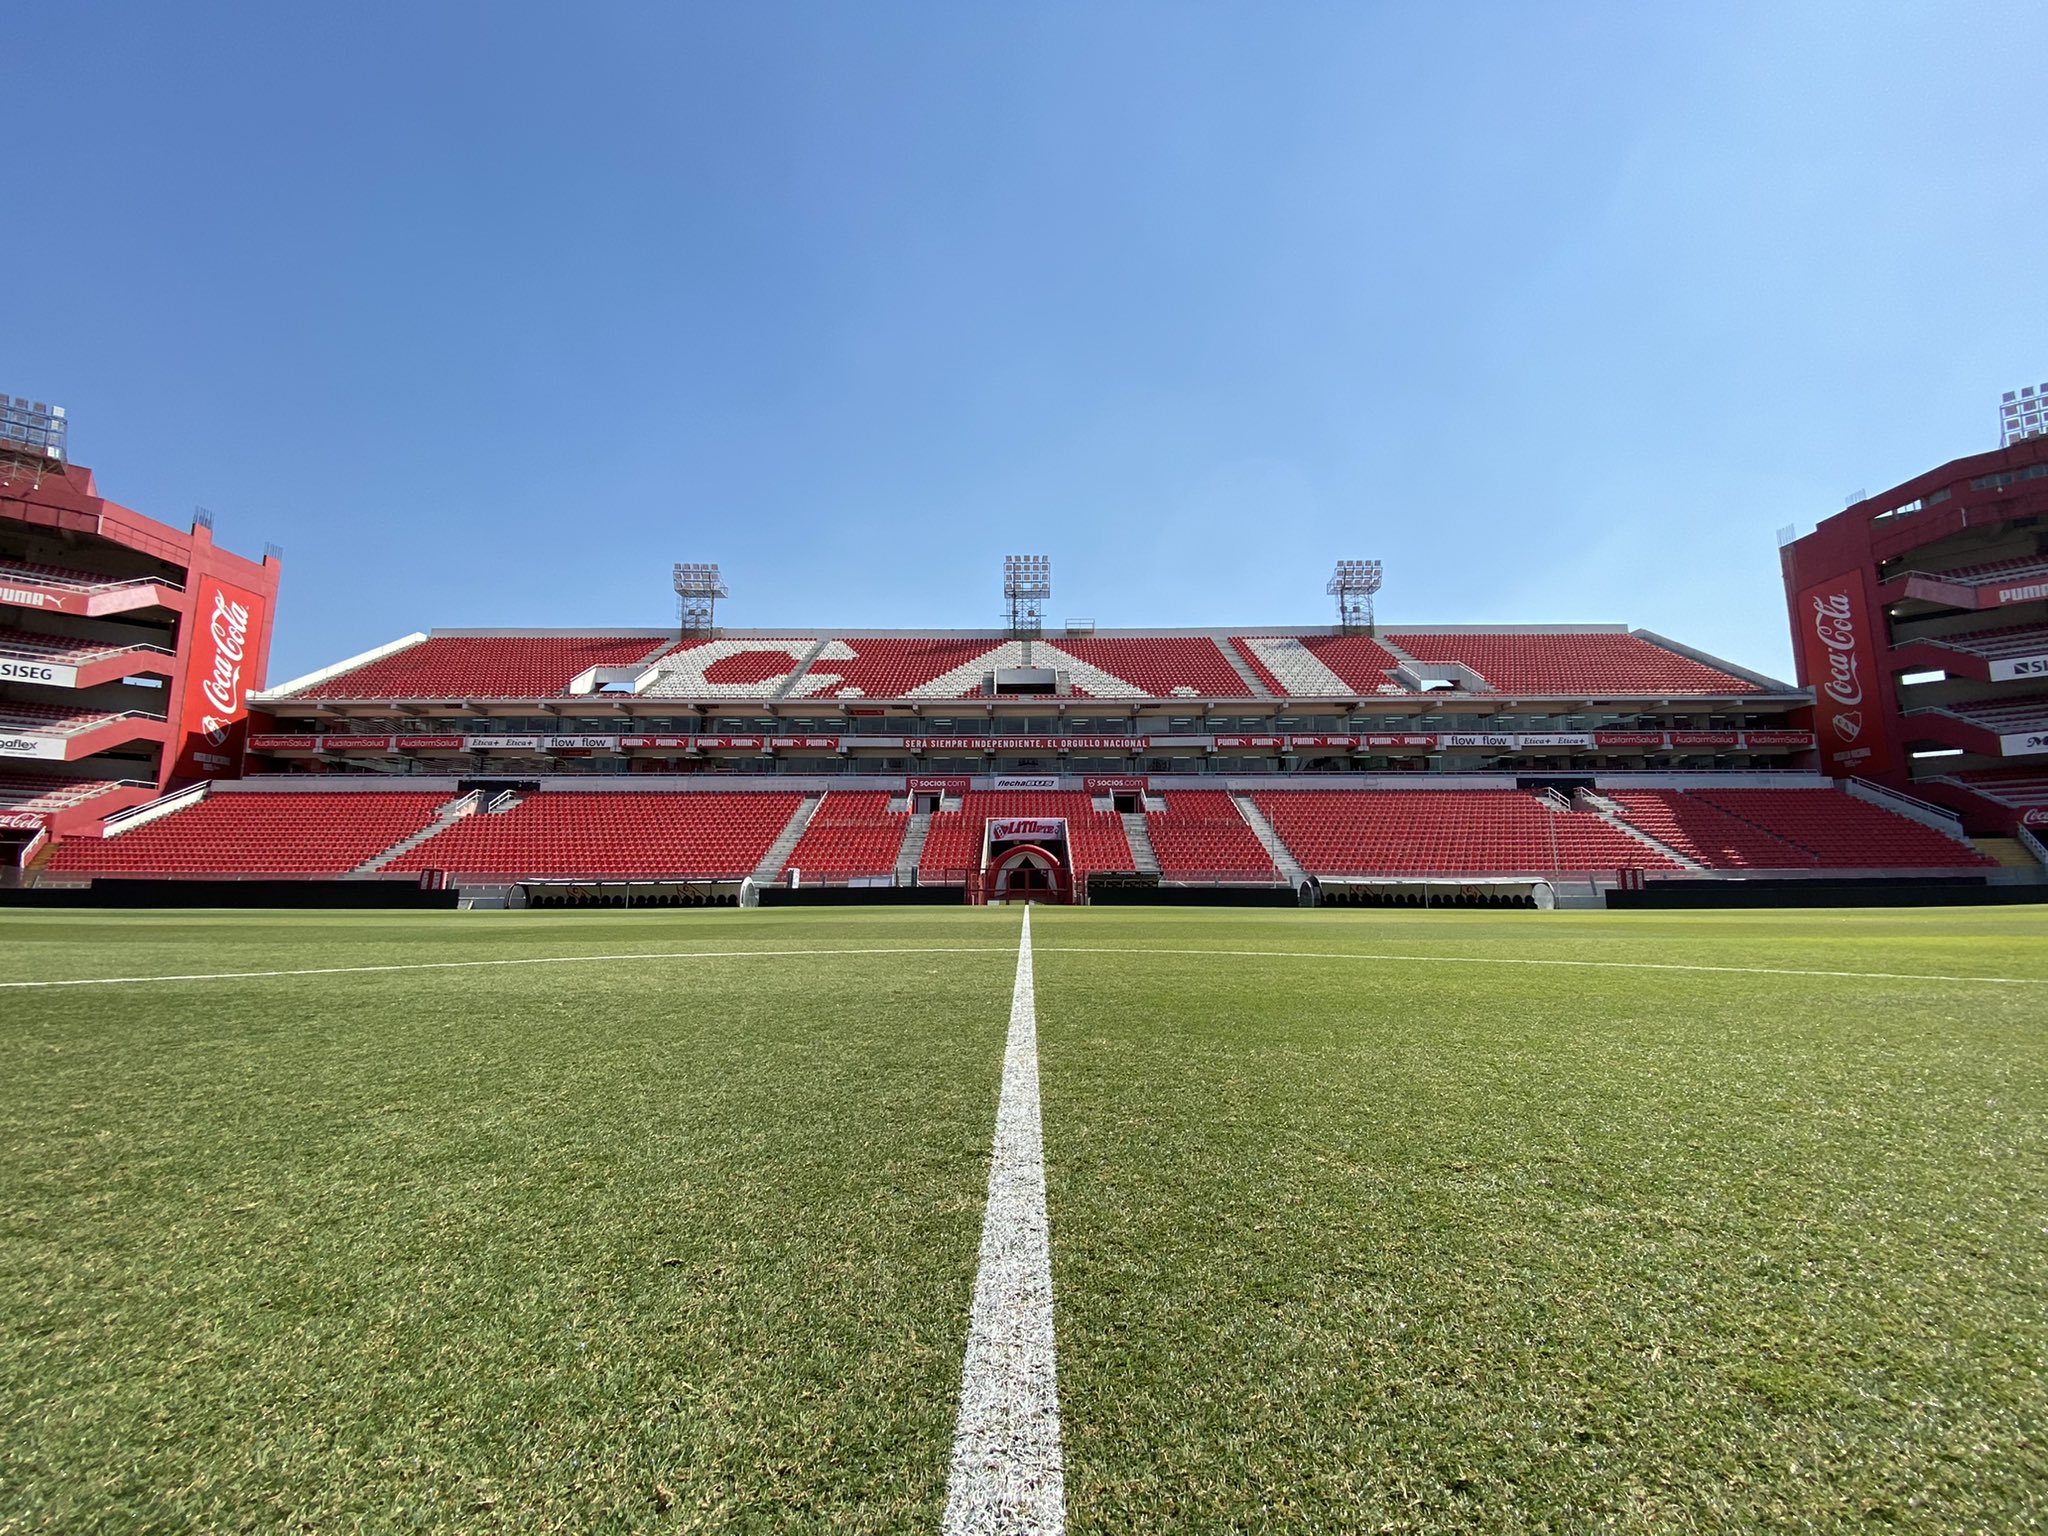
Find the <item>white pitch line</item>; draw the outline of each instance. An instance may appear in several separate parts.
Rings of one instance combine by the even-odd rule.
[[[931,947],[901,947],[655,952],[417,962],[236,972],[145,976],[0,981],[0,989],[49,988],[236,980],[509,966],[551,965],[606,962],[800,957],[805,956],[859,956],[931,954],[995,954],[1009,951],[986,946]]]
[[[1038,1073],[1030,911],[1027,904],[1020,941],[975,1291],[972,1306],[942,1536],[1058,1536],[1064,1530],[1065,1506]]]
[[[2002,985],[2048,986],[2048,978],[1870,972],[1585,959],[1250,950],[1056,946],[1054,953],[1112,955],[1364,961],[1433,964],[1571,967],[1847,979],[1986,983]]]

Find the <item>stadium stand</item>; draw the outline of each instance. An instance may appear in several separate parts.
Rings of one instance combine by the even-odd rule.
[[[819,688],[814,696],[855,698],[964,697],[978,686],[978,677],[961,687],[935,687],[935,682],[993,652],[998,642],[988,639],[904,638],[865,637],[836,642],[834,657],[813,663],[812,672],[835,679]]]
[[[67,809],[103,795],[122,786],[118,780],[60,778],[52,775],[25,773],[0,773],[0,810],[33,813],[44,813]]]
[[[1812,854],[1817,866],[1829,868],[1943,868],[1988,867],[1996,863],[1972,848],[1920,823],[1831,788],[1715,789],[1688,791],[1705,802]]]
[[[824,796],[785,865],[800,870],[805,881],[892,874],[909,822],[908,812],[891,812],[887,809],[891,796],[884,792],[832,792]]]
[[[1454,873],[1472,875],[1676,869],[1680,866],[1592,812],[1554,810],[1535,795],[1518,791],[1447,790],[1337,791],[1259,791],[1251,797],[1303,869],[1319,875]]]
[[[2048,653],[2048,624],[2030,623],[1976,631],[1972,633],[1930,637],[1915,642],[1948,648],[1992,660]]]
[[[218,793],[112,837],[64,840],[51,859],[50,869],[60,873],[181,878],[329,878],[345,874],[426,825],[451,796],[445,793],[257,793]]]
[[[1277,696],[1324,698],[1406,692],[1392,675],[1402,659],[1373,638],[1363,636],[1313,635],[1305,636],[1231,636],[1231,645]]]
[[[562,694],[572,680],[593,666],[629,666],[668,646],[648,637],[515,636],[499,637],[436,636],[295,692],[291,697],[304,700],[481,699],[545,698]]]
[[[1161,873],[1167,877],[1200,875],[1223,879],[1277,880],[1280,874],[1227,792],[1176,790],[1164,795],[1165,810],[1147,812],[1146,827]]]
[[[1972,587],[2009,584],[2037,579],[2048,579],[2048,557],[2033,555],[1965,566],[1947,570],[1921,570],[1917,572],[1951,584]]]
[[[531,793],[508,810],[467,815],[398,857],[387,868],[399,872],[439,870],[455,875],[506,879],[732,879],[750,875],[803,800],[794,792],[675,794],[618,790]]]
[[[1793,869],[1817,865],[1816,855],[1692,794],[1670,790],[1621,790],[1607,792],[1607,797],[1620,806],[1623,819],[1679,853],[1713,869]]]
[[[1757,685],[1627,633],[1399,633],[1388,633],[1389,642],[1420,662],[1457,663],[1479,674],[1497,692],[1542,695],[1658,694],[1740,694],[1761,692]]]
[[[2048,731],[2048,694],[2032,694],[2021,696],[1939,706],[1936,711],[2001,735]]]
[[[1215,640],[1204,637],[1061,637],[1046,644],[1050,653],[1067,655],[1134,685],[1141,696],[1159,698],[1186,697],[1238,698],[1251,696],[1239,674],[1224,657]]]
[[[2025,809],[2048,808],[2048,767],[2033,769],[1989,769],[1967,770],[1948,776],[1949,780],[2004,804]]]
[[[133,717],[162,721],[160,716],[143,716],[131,711],[115,711],[13,700],[0,700],[0,728],[29,731],[57,735],[75,735],[102,725]]]
[[[1003,817],[1055,817],[1067,819],[1071,870],[1077,880],[1094,871],[1125,871],[1135,867],[1121,819],[1114,812],[1098,811],[1087,793],[1059,791],[970,791],[961,798],[959,809],[934,814],[919,863],[920,880],[938,881],[980,866],[987,819]]]
[[[32,661],[67,666],[82,666],[95,661],[129,652],[148,652],[159,655],[169,655],[163,648],[126,643],[110,643],[0,628],[0,658]]]
[[[34,562],[15,560],[0,560],[0,581],[12,579],[29,583],[81,591],[98,591],[133,585],[154,584],[176,588],[177,582],[155,577],[113,577]]]

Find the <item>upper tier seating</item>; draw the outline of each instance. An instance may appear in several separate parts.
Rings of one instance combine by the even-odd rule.
[[[797,669],[816,642],[806,638],[734,638],[680,644],[657,661],[657,676],[639,691],[640,698],[724,698],[761,699],[774,694]],[[798,687],[795,696],[804,696],[805,689]]]
[[[1204,875],[1223,878],[1277,881],[1280,874],[1227,792],[1174,790],[1163,795],[1166,810],[1147,812],[1146,829],[1163,876]]]
[[[304,699],[489,699],[542,698],[560,695],[579,674],[594,666],[631,666],[664,647],[662,640],[643,635],[614,637],[434,637],[307,688],[293,697]]]
[[[1621,805],[1623,818],[1660,842],[1710,869],[1792,869],[1815,866],[1816,855],[1692,794],[1671,790],[1629,790],[1609,792],[1607,797]]]
[[[2048,765],[2031,769],[1988,769],[1966,770],[1949,777],[1978,793],[2008,805],[2025,808],[2048,808]]]
[[[1131,870],[1135,867],[1121,819],[1115,813],[1096,810],[1089,794],[1063,791],[971,791],[962,797],[959,811],[941,811],[933,816],[919,863],[920,878],[930,881],[948,878],[959,871],[980,869],[986,823],[991,818],[1024,817],[1065,817],[1069,836],[1069,854],[1075,877],[1102,870]]]
[[[886,875],[892,873],[909,823],[909,813],[888,811],[889,795],[884,792],[833,792],[825,794],[785,865],[800,870],[804,879]]]
[[[1992,660],[2048,653],[2048,623],[2035,622],[1983,630],[1972,633],[1930,637],[1921,642],[1953,649]]]
[[[442,870],[451,875],[519,879],[740,878],[752,873],[803,800],[796,792],[659,793],[616,790],[532,793],[507,812],[468,815],[401,856],[389,867],[398,871]]]
[[[1957,585],[1972,586],[2003,585],[2026,582],[2033,579],[2048,579],[2048,556],[2031,555],[1972,565],[1944,571],[1922,570],[1915,572]]]
[[[2029,694],[2018,696],[1939,706],[1939,711],[1998,734],[2021,734],[2048,729],[2048,694]]]
[[[1750,789],[1702,789],[1687,792],[1813,854],[1817,866],[1829,868],[1952,868],[1986,866],[1995,863],[1972,848],[1920,823],[1831,788]]]
[[[144,648],[137,643],[109,642],[52,635],[0,628],[0,657],[68,666],[81,666],[94,661]],[[154,651],[162,651],[157,647],[149,647]]]
[[[39,813],[50,813],[70,808],[120,787],[120,781],[101,779],[75,779],[46,774],[6,772],[0,774],[0,811]]]
[[[1366,697],[1407,691],[1392,676],[1401,659],[1372,637],[1352,635],[1270,636],[1232,636],[1229,643],[1277,696],[1323,698]]]
[[[1680,866],[1591,812],[1552,810],[1534,795],[1517,791],[1261,791],[1252,797],[1302,868],[1320,875],[1377,874],[1532,874],[1610,872],[1622,869],[1670,870]]]
[[[1660,696],[1690,694],[1744,694],[1762,691],[1756,685],[1626,633],[1539,633],[1431,634],[1400,632],[1386,635],[1389,642],[1419,661],[1462,664],[1482,676],[1495,692],[1522,695],[1623,696]]]
[[[49,867],[58,872],[151,877],[248,877],[293,878],[334,877],[348,872],[429,823],[438,809],[453,797],[443,792],[212,793],[198,802],[109,838],[67,838],[58,848]]]
[[[0,729],[20,730],[55,735],[75,735],[138,713],[12,700],[0,700]],[[161,722],[163,717],[144,715],[139,718]]]
[[[976,664],[996,651],[1000,642],[989,639],[855,638],[837,641],[813,664],[794,692],[803,697],[838,698],[963,697],[975,691],[985,669]],[[974,669],[954,685],[944,680],[964,668]]]
[[[118,577],[8,558],[0,558],[0,582],[10,579],[43,586],[83,591],[91,591],[152,581],[158,584],[180,590],[178,583],[167,578],[145,577]]]
[[[1045,663],[1059,668],[1065,655],[1135,686],[1136,696],[1152,698],[1191,697],[1242,698],[1251,696],[1242,678],[1223,656],[1215,640],[1205,637],[1114,637],[1094,638],[1060,637],[1033,647],[1048,654]],[[1118,691],[1085,686],[1077,678],[1075,692],[1084,696],[1132,696]]]

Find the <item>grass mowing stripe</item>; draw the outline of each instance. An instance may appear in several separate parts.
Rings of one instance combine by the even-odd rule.
[[[2048,978],[1874,972],[1580,959],[1303,951],[1102,947],[1055,945],[1052,950],[1060,953],[1105,955],[1327,960],[1445,964],[1565,967],[1867,980],[1887,980],[2048,986]]]
[[[775,958],[823,956],[863,956],[994,953],[1000,952],[988,947],[923,947],[652,952],[544,957],[517,957],[456,961],[414,962],[254,971],[142,976],[0,981],[0,988],[23,989],[253,979],[510,966],[523,966],[644,960]]]
[[[943,1536],[980,1536],[986,1533],[1056,1536],[1065,1529],[1065,1511],[1039,1086],[1029,905],[1021,929],[977,1278],[964,1363]]]

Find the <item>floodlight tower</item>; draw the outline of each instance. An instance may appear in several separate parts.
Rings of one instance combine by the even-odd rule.
[[[1362,631],[1370,633],[1374,624],[1373,597],[1382,587],[1382,562],[1378,560],[1353,560],[1341,559],[1336,562],[1333,574],[1326,585],[1326,592],[1336,598],[1339,628],[1346,633]]]
[[[68,425],[64,408],[0,393],[0,485],[38,487],[46,474],[61,469],[66,461]]]
[[[1034,638],[1042,634],[1044,605],[1052,595],[1049,555],[1012,555],[1004,556],[1003,594],[1006,602],[1009,631],[1013,638]]]
[[[674,589],[678,599],[679,632],[682,638],[705,638],[715,634],[715,601],[730,595],[716,563],[675,563],[673,570]]]
[[[2016,391],[2008,391],[2003,394],[2001,404],[2001,447],[2008,447],[2024,438],[2048,434],[2048,381],[2038,386],[2028,386]]]

